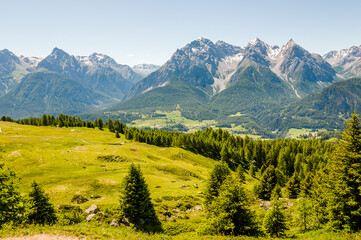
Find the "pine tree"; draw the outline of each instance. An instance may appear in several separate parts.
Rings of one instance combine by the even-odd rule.
[[[240,164],[236,169],[236,171],[235,172],[242,184],[246,182],[245,172],[242,166]]]
[[[120,138],[119,132],[117,130],[115,133],[115,137],[118,138]]]
[[[308,230],[317,224],[317,220],[314,209],[314,204],[310,199],[306,198],[300,198],[297,202],[296,209],[295,207],[294,221],[298,227],[299,225],[303,231],[307,231]]]
[[[353,113],[351,119],[345,123],[346,127],[342,135],[342,139],[336,148],[334,156],[329,166],[330,170],[330,186],[331,196],[329,199],[328,207],[330,222],[333,227],[338,228],[344,228],[356,231],[361,229],[361,130],[359,114]]]
[[[150,194],[148,187],[142,174],[139,165],[137,168],[134,164],[130,164],[128,175],[124,178],[120,201],[120,207],[122,212],[122,216],[129,219],[130,222],[138,229],[149,232],[156,232],[162,230],[161,224],[157,217],[154,207],[151,201]]]
[[[272,207],[271,208],[264,217],[263,226],[264,231],[271,236],[275,236],[278,237],[282,236],[287,229],[288,229],[286,225],[286,218],[278,201],[275,201]]]
[[[2,225],[8,222],[12,222],[15,224],[22,222],[24,217],[25,208],[23,199],[20,194],[19,187],[16,181],[16,177],[15,173],[8,169],[5,170],[3,164],[0,164],[0,229]]]
[[[270,165],[264,172],[261,178],[260,184],[259,197],[260,198],[266,200],[270,200],[271,198],[273,188],[277,185],[277,179],[275,169],[273,165]]]
[[[282,189],[281,188],[279,184],[277,184],[273,189],[271,195],[271,200],[273,201],[277,201],[281,196]]]
[[[288,195],[289,198],[297,198],[298,195],[300,191],[300,180],[296,171],[289,180],[286,185],[286,188]]]
[[[49,202],[49,196],[45,194],[43,190],[40,188],[39,184],[34,181],[32,184],[32,190],[29,194],[29,199],[31,202],[31,214],[29,215],[29,219],[31,223],[44,225],[45,224],[51,224],[55,223],[57,219],[53,205]]]
[[[47,126],[48,124],[47,117],[44,113],[42,116],[41,126]]]
[[[99,130],[103,130],[103,122],[101,118],[99,118],[97,124],[99,125],[97,125],[99,129]]]
[[[113,121],[110,119],[108,119],[106,123],[106,127],[108,128],[110,132],[115,132]]]
[[[210,177],[207,184],[207,187],[205,195],[206,201],[206,205],[210,205],[213,200],[219,195],[219,190],[223,182],[227,177],[230,173],[230,170],[225,162],[218,162],[216,163],[215,163],[214,167],[210,175]]]
[[[237,235],[256,235],[258,231],[257,225],[254,220],[255,218],[254,214],[249,208],[248,198],[242,186],[242,180],[237,175],[229,174],[222,185],[219,190],[219,195],[214,200],[210,206],[208,219],[206,224],[202,230],[205,234]]]

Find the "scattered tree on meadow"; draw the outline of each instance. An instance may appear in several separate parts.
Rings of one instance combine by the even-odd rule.
[[[20,194],[19,187],[16,181],[17,179],[15,173],[8,169],[4,169],[4,165],[0,163],[0,229],[3,224],[10,222],[17,224],[24,221],[25,217],[24,212],[25,214],[25,205],[23,199]]]
[[[242,180],[235,174],[228,174],[219,189],[219,194],[211,204],[209,208],[208,219],[202,231],[207,234],[234,235],[256,235],[258,232],[257,224],[255,222],[255,215],[249,208],[249,200],[242,185]]]
[[[103,130],[103,122],[101,118],[99,118],[97,122],[97,127],[100,129],[98,130]]]
[[[142,174],[139,166],[137,167],[133,164],[131,164],[127,175],[124,179],[121,193],[120,204],[121,212],[123,217],[128,218],[130,223],[134,224],[134,226],[138,229],[149,232],[156,232],[162,230],[161,224],[157,216],[153,205],[151,201],[150,194],[148,187]]]
[[[284,235],[285,231],[288,230],[286,223],[286,217],[278,201],[275,201],[270,209],[265,216],[263,222],[263,228],[265,232],[271,236],[274,236],[279,237],[283,235]]]
[[[48,124],[48,120],[46,115],[44,113],[42,116],[41,126],[47,126]]]
[[[230,173],[230,170],[228,166],[225,162],[216,162],[214,166],[209,179],[207,185],[205,196],[206,200],[206,205],[210,205],[215,198],[218,197],[220,188],[222,184],[227,177]]]
[[[44,191],[40,188],[39,184],[34,181],[32,184],[32,189],[30,193],[29,194],[29,199],[31,204],[30,211],[29,220],[31,223],[44,225],[45,224],[51,224],[55,223],[57,219],[54,207],[53,206],[49,201],[50,200],[48,195],[44,193]]]
[[[110,119],[108,119],[105,125],[109,130],[111,132],[115,132],[113,121]]]
[[[118,138],[120,138],[119,132],[117,130],[115,133],[115,137]]]

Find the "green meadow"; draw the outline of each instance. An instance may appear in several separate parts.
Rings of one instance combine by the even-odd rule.
[[[63,205],[70,205],[80,207],[83,211],[95,203],[107,216],[101,221],[82,222],[74,225],[32,226],[15,227],[8,225],[0,230],[0,237],[6,237],[27,236],[45,233],[55,235],[74,236],[87,239],[230,239],[225,236],[202,236],[197,234],[197,230],[201,228],[206,216],[204,209],[204,193],[207,179],[215,161],[179,148],[163,148],[127,140],[123,136],[116,138],[108,129],[74,128],[38,127],[6,122],[0,122],[0,162],[14,171],[20,179],[21,192],[25,195],[30,191],[30,184],[36,180],[49,195],[56,209]],[[131,163],[139,164],[148,185],[157,214],[163,225],[164,232],[153,235],[149,235],[124,226],[118,227],[110,227],[109,222],[118,216],[119,197],[122,180],[126,174]],[[291,227],[286,236],[299,239],[361,239],[359,234],[338,233],[324,230],[302,233]],[[261,200],[253,198],[251,208],[257,212],[257,221],[261,223],[266,211],[259,208]],[[246,190],[250,194],[256,179],[246,175]],[[74,196],[82,196],[88,200],[81,203],[73,201]],[[293,206],[287,209],[289,218],[292,218]],[[233,237],[232,239],[257,239],[253,237]],[[297,200],[285,200],[283,204],[296,203]],[[165,216],[166,212],[170,213],[173,217]]]

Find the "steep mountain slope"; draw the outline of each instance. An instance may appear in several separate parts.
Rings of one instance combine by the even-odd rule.
[[[272,130],[285,131],[290,128],[325,128],[331,130],[345,128],[343,123],[347,120],[356,108],[359,113],[361,110],[361,78],[353,78],[335,83],[319,92],[316,92],[310,95],[305,98],[286,106],[273,109],[270,110],[261,114],[260,118],[265,126]]]
[[[49,56],[48,56],[38,64],[38,68],[43,68],[60,73],[68,77],[77,81],[84,86],[102,92],[107,95],[118,99],[122,99],[127,91],[137,82],[143,77],[136,73],[128,66],[119,64],[113,59],[106,55],[95,53],[87,57],[76,57],[72,56],[60,49],[55,48]]]
[[[269,68],[280,78],[289,84],[299,98],[304,97],[313,92],[321,89],[333,83],[336,79],[336,73],[328,63],[318,54],[312,54],[297,44],[291,39],[287,44],[282,47],[274,46],[270,46],[258,39],[255,39],[247,45],[245,56],[260,64]]]
[[[157,88],[152,91],[149,91],[141,95],[136,96],[130,100],[120,103],[108,109],[110,112],[115,111],[132,111],[136,112],[140,110],[140,111],[144,112],[151,113],[157,110],[171,110],[178,109],[182,110],[191,109],[204,109],[208,98],[207,94],[198,88],[188,84],[183,81],[179,79],[173,79],[169,83]]]
[[[22,57],[18,57],[13,53],[6,49],[0,51],[0,96],[3,96],[19,83],[22,78],[31,71],[35,63],[35,59],[24,58]]]
[[[336,73],[329,64],[318,55],[310,53],[291,40],[284,47],[271,46],[258,39],[253,40],[244,49],[221,41],[214,43],[208,39],[200,38],[177,50],[167,62],[157,70],[135,85],[127,94],[126,101],[111,108],[112,111],[123,110],[140,112],[151,109],[153,102],[156,110],[169,110],[171,104],[175,110],[180,102],[188,102],[181,109],[188,117],[205,119],[205,117],[223,119],[230,115],[238,113],[247,117],[251,115],[258,114],[262,111],[280,104],[289,103],[331,84],[336,78]],[[181,93],[186,85],[192,89],[196,88],[201,91],[191,91],[184,96],[185,100],[173,97],[166,93],[164,86],[170,85],[176,80],[184,83],[173,85],[172,93],[178,96],[183,96],[175,92]],[[201,105],[197,100],[191,104],[191,99],[203,99]],[[166,94],[161,97],[160,92]],[[198,114],[189,114],[193,111]],[[156,91],[159,87],[163,90]]]
[[[165,84],[170,80],[180,78],[189,84],[198,88],[212,96],[214,92],[214,86],[213,88],[214,81],[213,76],[217,75],[218,64],[226,55],[225,50],[232,52],[233,55],[241,51],[241,49],[237,47],[233,47],[232,49],[225,49],[205,38],[201,38],[188,44],[183,49],[178,49],[166,63],[156,71],[151,74],[133,87],[127,95],[126,99],[129,99],[135,96],[156,88]]]
[[[40,69],[23,77],[22,81],[7,94],[0,98],[0,111],[1,115],[7,115],[16,118],[23,118],[33,116],[41,116],[43,113],[56,115],[60,113],[69,114],[75,114],[87,111],[92,111],[96,109],[108,106],[115,103],[115,100],[92,90],[84,87],[74,80],[72,80],[60,74],[48,71],[49,70]]]
[[[354,46],[353,47],[339,51],[332,51],[324,55],[324,58],[337,72],[340,75],[344,78],[348,78],[352,77],[361,76],[361,46],[358,47]]]
[[[208,106],[218,109],[219,113],[226,116],[236,112],[251,114],[256,114],[263,110],[281,103],[289,102],[296,99],[296,98],[290,86],[275,75],[270,69],[256,63],[249,59],[245,58],[241,63],[239,68],[232,76],[229,82],[229,86],[223,91],[211,98]]]

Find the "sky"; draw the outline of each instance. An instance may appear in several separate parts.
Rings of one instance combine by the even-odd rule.
[[[32,56],[47,56],[55,46],[73,55],[87,56],[95,52],[109,55],[119,63],[132,66],[136,64],[149,63],[161,65],[167,61],[175,51],[201,36],[214,41],[221,40],[231,44],[243,47],[250,41],[258,37],[268,44],[281,46],[291,39],[312,53],[318,53],[322,55],[332,50],[338,50],[361,45],[361,0],[274,0],[163,0],[56,0],[0,0],[0,49],[8,49],[17,55]]]

